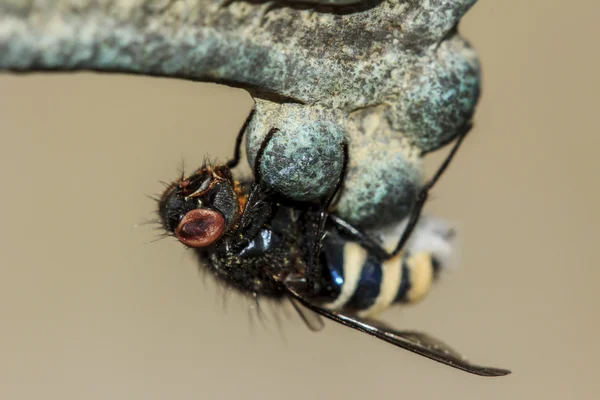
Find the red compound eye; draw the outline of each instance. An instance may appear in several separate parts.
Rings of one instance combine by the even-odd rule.
[[[197,209],[189,212],[184,216],[175,230],[175,234],[179,241],[190,247],[198,248],[207,246],[215,242],[221,235],[225,226],[225,221],[222,215],[216,211],[208,209]]]

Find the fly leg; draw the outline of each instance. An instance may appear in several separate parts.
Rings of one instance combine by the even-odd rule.
[[[383,261],[394,257],[402,250],[410,237],[419,220],[424,204],[428,198],[429,192],[445,171],[460,147],[464,139],[472,128],[472,124],[468,122],[462,130],[457,139],[452,149],[433,177],[420,189],[416,202],[411,212],[407,225],[400,238],[394,250],[390,254],[384,249],[372,238],[360,230],[341,218],[335,215],[330,215],[329,220],[335,227],[353,240],[359,243]]]
[[[246,119],[237,135],[235,145],[234,155],[233,158],[226,162],[226,166],[230,168],[234,168],[238,165],[241,158],[241,148],[244,135],[247,128],[256,110],[253,108]]]
[[[419,220],[424,204],[428,198],[429,192],[445,171],[460,147],[464,139],[470,131],[473,125],[469,123],[464,126],[455,143],[452,149],[444,161],[440,166],[433,177],[422,187],[418,195],[417,199],[410,216],[407,226],[399,240],[395,248],[388,258],[392,258],[400,252],[410,237]]]
[[[270,219],[273,213],[273,205],[269,198],[272,195],[266,187],[264,186],[260,169],[261,160],[267,145],[273,136],[279,129],[273,128],[268,133],[262,143],[257,153],[253,170],[254,176],[254,180],[250,189],[246,203],[241,215],[238,229],[242,235],[249,238],[253,238],[264,226]]]
[[[330,194],[321,204],[317,213],[316,230],[313,243],[312,248],[309,252],[306,275],[306,281],[309,291],[316,294],[320,290],[319,283],[321,275],[321,267],[319,263],[319,256],[321,252],[325,232],[326,224],[329,219],[330,214],[329,210],[334,201],[342,188],[347,170],[349,154],[348,149],[348,143],[345,141],[341,144],[343,153],[343,160],[342,169],[337,181],[334,189]]]

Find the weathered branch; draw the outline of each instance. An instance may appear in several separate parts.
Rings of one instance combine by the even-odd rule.
[[[458,21],[476,0],[391,0],[374,4],[349,0],[317,0],[323,4],[358,4],[358,12],[348,8],[316,8],[292,1],[278,3],[204,0],[70,0],[0,0],[0,69],[16,71],[69,70],[87,70],[155,75],[224,83],[245,88],[259,99],[257,117],[249,132],[250,159],[266,127],[290,128],[295,135],[302,131],[302,117],[274,110],[282,103],[295,103],[328,115],[351,142],[351,167],[340,204],[341,213],[359,224],[385,210],[397,215],[403,213],[421,177],[420,153],[436,149],[455,136],[460,127],[471,118],[479,93],[479,69],[475,53],[455,31]],[[311,171],[298,167],[298,175],[311,176]],[[267,172],[282,168],[279,164],[264,167]],[[365,194],[377,192],[376,201],[367,199]],[[305,182],[301,191],[316,189]]]

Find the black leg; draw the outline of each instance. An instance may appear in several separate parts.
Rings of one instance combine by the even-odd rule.
[[[234,168],[238,165],[241,158],[241,148],[244,134],[256,110],[253,108],[248,116],[245,121],[237,135],[236,140],[234,154],[233,158],[226,163],[226,166],[230,168]]]
[[[358,243],[370,253],[381,259],[388,259],[390,256],[388,252],[376,241],[370,236],[366,234],[342,218],[334,214],[329,214],[328,219],[336,228],[340,232],[349,239]]]
[[[418,222],[424,205],[428,197],[429,192],[445,171],[454,157],[463,141],[466,136],[472,128],[472,124],[468,123],[459,135],[453,148],[430,181],[425,184],[421,189],[418,195],[417,200],[411,212],[407,226],[399,240],[393,252],[387,257],[389,258],[393,257],[401,251],[412,233]]]
[[[278,128],[272,128],[267,134],[261,144],[256,156],[253,170],[254,180],[249,192],[247,202],[240,218],[240,229],[245,232],[247,236],[252,236],[257,225],[252,220],[257,214],[263,214],[265,222],[272,209],[266,199],[270,194],[268,189],[263,186],[262,177],[260,170],[260,166],[265,149],[275,133],[278,132]],[[267,211],[262,211],[261,208],[267,208]],[[259,223],[262,227],[263,222]]]
[[[254,179],[256,185],[262,185],[262,176],[260,168],[265,150],[268,144],[272,138],[279,130],[278,128],[272,128],[267,134],[263,140],[258,151],[256,155],[253,169]]]
[[[331,205],[343,186],[345,177],[347,171],[349,155],[348,145],[345,141],[341,145],[342,149],[343,159],[342,169],[335,186],[331,194],[327,197],[323,203],[323,211],[328,212]]]
[[[372,254],[383,260],[390,259],[399,253],[406,243],[414,229],[419,219],[423,207],[428,197],[428,193],[446,169],[459,148],[463,140],[473,125],[468,124],[459,135],[453,148],[436,173],[433,178],[422,187],[418,195],[416,203],[411,212],[407,226],[393,252],[389,253],[376,241],[368,235],[338,216],[333,214],[329,215],[329,221],[341,232],[346,236],[360,244]]]
[[[322,243],[326,225],[329,215],[329,209],[334,200],[341,189],[343,185],[347,169],[349,155],[347,142],[342,142],[343,160],[342,170],[339,176],[334,189],[319,207],[317,223],[317,228],[312,250],[309,256],[307,272],[307,283],[310,290],[316,293],[319,289],[317,286],[321,273],[318,260],[322,247]]]

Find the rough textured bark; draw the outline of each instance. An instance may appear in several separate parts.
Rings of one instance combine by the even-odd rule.
[[[292,181],[273,180],[272,184],[286,195],[309,200],[317,198],[331,186],[331,180],[323,179],[323,164],[335,172],[341,152],[337,140],[309,141],[318,131],[340,133],[350,142],[350,167],[338,208],[340,214],[358,225],[368,226],[377,221],[393,222],[401,218],[410,207],[422,178],[422,155],[447,143],[472,116],[479,94],[479,66],[474,51],[457,33],[456,24],[476,0],[391,0],[378,2],[343,0],[317,0],[310,4],[289,0],[280,2],[195,0],[72,0],[0,0],[0,69],[16,71],[71,70],[95,70],[175,77],[185,79],[217,82],[245,88],[257,99],[257,112],[248,132],[248,148],[251,162],[261,137],[272,127],[280,127],[282,143],[273,142],[274,149],[289,145],[287,158],[279,159],[274,151],[262,165],[263,174],[269,178],[288,166],[292,171]],[[308,128],[304,122],[307,115],[319,116]],[[304,155],[304,162],[294,159],[294,155]],[[288,141],[296,136],[307,140]]]

